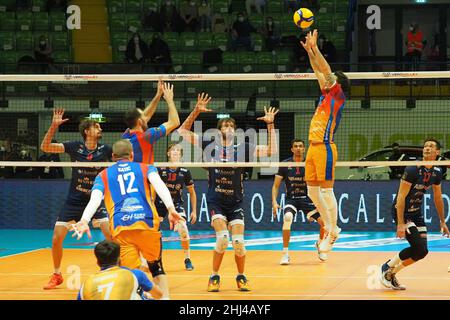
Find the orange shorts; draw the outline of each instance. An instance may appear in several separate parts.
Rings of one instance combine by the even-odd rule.
[[[121,232],[112,239],[120,245],[120,265],[132,269],[138,269],[141,264],[140,252],[146,260],[151,262],[159,260],[161,256],[161,234],[159,231],[149,230],[126,230]]]
[[[305,164],[305,181],[334,181],[335,173],[335,166],[338,155],[337,148],[335,144],[327,144],[323,143],[313,144],[311,143],[308,149]]]

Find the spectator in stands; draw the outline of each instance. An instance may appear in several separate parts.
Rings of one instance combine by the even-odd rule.
[[[180,10],[180,15],[183,25],[184,23],[183,30],[183,31],[187,31],[188,30],[192,32],[196,32],[197,31],[198,23],[199,23],[198,18],[198,10],[196,0],[185,0],[185,2],[181,5]]]
[[[334,45],[331,41],[326,38],[324,34],[319,35],[318,44],[319,49],[324,57],[327,61],[327,62],[332,63],[336,62],[336,55],[337,57],[336,49]]]
[[[15,167],[15,173],[14,178],[21,179],[28,179],[33,178],[33,171],[32,167]],[[27,150],[23,149],[19,152],[18,158],[14,160],[17,161],[33,161],[33,160],[30,154]]]
[[[298,3],[301,1],[295,0],[284,0],[284,8],[286,12],[292,13],[299,9],[300,8],[300,4]]]
[[[143,63],[147,61],[149,57],[149,49],[147,44],[143,41],[138,33],[134,33],[132,38],[129,40],[125,54],[127,62],[132,63]]]
[[[226,19],[223,16],[219,14],[215,14],[212,19],[213,21],[212,25],[213,25],[212,29],[213,33],[224,33],[228,32],[229,28],[229,24],[228,26]]]
[[[35,57],[35,61],[40,64],[42,65],[42,71],[45,72],[48,68],[49,65],[53,63],[52,53],[53,51],[51,47],[48,39],[45,35],[41,35],[37,44],[34,51]]]
[[[150,60],[154,68],[156,73],[169,73],[172,64],[171,55],[170,49],[167,43],[161,38],[160,34],[154,34],[149,48],[150,54]]]
[[[47,3],[46,7],[46,11],[50,12],[51,11],[61,11],[65,13],[66,13],[67,7],[68,5],[67,0],[48,0]]]
[[[198,13],[200,24],[200,31],[203,32],[211,32],[211,9],[210,5],[207,0],[202,0],[198,8]]]
[[[37,167],[33,170],[35,171],[35,176],[41,179],[63,179],[64,177],[63,167]],[[59,154],[53,153],[44,153],[39,157],[38,161],[43,162],[60,162],[60,159]]]
[[[309,60],[307,52],[301,44],[301,42],[305,42],[306,37],[303,33],[299,38],[295,37],[294,38],[293,53],[294,63],[293,61],[294,72],[302,72],[306,71],[308,64],[307,64]]]
[[[162,21],[163,21],[164,31],[173,32],[182,32],[181,19],[178,12],[175,4],[175,0],[167,0],[161,5],[160,9],[160,13]]]
[[[271,16],[266,17],[266,22],[262,30],[262,34],[265,38],[265,41],[266,47],[268,51],[272,51],[272,53],[275,53],[275,49],[276,47],[280,42],[280,34],[278,26],[276,25]]]
[[[244,16],[243,12],[239,12],[237,16],[237,20],[233,23],[232,30],[232,47],[233,51],[236,51],[238,46],[241,45],[245,47],[249,51],[253,51],[253,45],[254,47],[253,41],[251,37],[251,33],[257,31]]]
[[[153,7],[152,7],[147,10],[146,11],[143,16],[143,25],[145,29],[151,30],[157,32],[164,32],[164,22],[162,17],[160,13]]]
[[[263,14],[263,11],[266,4],[266,0],[245,0],[246,10],[248,16],[250,16],[252,12],[251,8],[254,7],[256,10],[257,14]]]
[[[426,46],[426,41],[424,41],[422,30],[421,32],[417,23],[411,23],[407,37],[406,44],[407,48],[406,59],[410,64],[411,70],[418,70],[420,61],[425,44]]]

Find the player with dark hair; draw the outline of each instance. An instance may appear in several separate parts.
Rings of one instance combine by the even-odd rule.
[[[129,269],[125,267],[119,267],[120,257],[120,246],[114,242],[105,240],[99,243],[95,246],[94,251],[100,271],[88,277],[80,289],[78,296],[78,300],[137,300],[158,299],[162,296],[162,292],[160,288],[149,280],[145,273],[140,270],[134,269]]]
[[[186,220],[187,220],[186,212],[183,206],[183,196],[182,192],[185,186],[189,193],[191,205],[190,219],[192,224],[196,223],[197,216],[196,212],[197,200],[194,184],[190,170],[183,167],[162,167],[157,169],[159,174],[166,185],[170,192],[177,212]],[[190,271],[194,269],[194,267],[190,258],[190,237],[186,221],[182,220],[174,226],[174,230],[178,232],[180,237],[182,247],[184,251],[185,257],[184,261],[186,270]],[[181,145],[174,143],[170,143],[167,149],[168,162],[181,162],[183,151]],[[161,218],[165,218],[167,214],[167,210],[159,197],[155,202],[158,213]]]
[[[102,169],[92,167],[88,168],[79,168],[73,167],[70,188],[65,202],[58,216],[54,229],[52,243],[52,253],[54,268],[54,272],[51,277],[49,282],[44,286],[44,289],[53,289],[63,283],[63,278],[60,270],[63,253],[63,242],[72,224],[80,219],[84,209],[88,202],[95,177]],[[100,124],[93,120],[85,119],[80,122],[79,127],[79,131],[83,138],[83,141],[69,141],[61,143],[52,143],[52,140],[59,126],[68,121],[70,119],[63,119],[64,109],[54,109],[52,123],[41,144],[41,150],[47,153],[67,153],[73,162],[103,162],[110,161],[112,151],[110,146],[98,143],[102,136],[102,130]],[[100,227],[106,239],[110,239],[109,227],[107,214],[104,208],[100,208],[94,216],[93,227]]]
[[[141,266],[141,253],[146,260],[155,282],[163,291],[163,299],[169,299],[169,289],[165,272],[161,261],[162,243],[161,233],[159,229],[160,220],[154,205],[154,201],[156,194],[161,198],[168,211],[168,218],[172,229],[173,225],[183,220],[176,211],[169,191],[158,174],[157,169],[153,166],[140,163],[132,162],[133,156],[132,144],[128,140],[124,139],[116,142],[113,146],[113,160],[118,162],[104,170],[96,177],[90,200],[85,209],[82,218],[74,227],[79,240],[86,231],[90,238],[89,222],[103,199],[110,218],[110,228],[113,240],[121,245],[120,252],[121,265],[135,270]]]
[[[239,291],[250,291],[248,281],[244,274],[246,252],[244,240],[243,179],[245,168],[239,167],[222,167],[218,168],[208,167],[208,186],[207,199],[208,209],[212,218],[212,225],[216,233],[216,245],[213,255],[212,275],[209,280],[208,287],[209,292],[219,292],[220,284],[219,270],[225,252],[229,244],[229,229],[231,230],[232,240],[238,272],[236,280]],[[270,156],[278,153],[274,121],[277,111],[271,107],[267,110],[265,106],[265,116],[256,119],[266,122],[269,135],[268,145],[256,145],[246,142],[237,140],[235,119],[228,118],[219,120],[217,134],[214,141],[202,141],[199,136],[190,130],[195,120],[201,113],[213,111],[206,107],[211,99],[207,94],[198,94],[198,100],[194,109],[179,129],[179,134],[190,143],[203,149],[203,162],[246,162],[256,157]]]
[[[346,75],[339,71],[333,73],[329,65],[317,47],[317,29],[307,34],[305,42],[300,42],[308,54],[311,65],[318,80],[322,94],[314,115],[311,121],[309,132],[309,146],[305,163],[305,178],[307,183],[308,195],[320,213],[325,225],[326,237],[320,244],[318,249],[322,252],[327,252],[331,250],[333,245],[337,239],[341,230],[337,225],[337,202],[333,190],[335,174],[335,165],[338,155],[334,137],[340,122],[346,99],[345,93],[349,88],[349,81]]]
[[[431,187],[433,191],[434,203],[439,217],[441,232],[448,237],[450,233],[445,221],[444,206],[441,187],[442,175],[442,168],[436,166],[426,165],[422,166],[406,167],[400,182],[399,190],[392,206],[392,215],[397,227],[397,237],[401,239],[406,238],[410,246],[401,251],[382,265],[381,270],[382,271],[381,282],[385,287],[397,290],[404,290],[407,288],[398,282],[396,275],[402,269],[424,258],[428,254],[427,239],[427,230],[422,210],[422,206],[424,195]],[[435,161],[440,153],[441,145],[437,140],[431,138],[424,141],[423,154],[423,161]]]
[[[275,176],[272,191],[272,198],[273,216],[276,217],[280,209],[280,206],[277,201],[280,184],[284,179],[286,190],[286,198],[283,210],[283,224],[282,228],[283,244],[283,254],[280,263],[282,265],[290,265],[289,250],[288,252],[291,230],[291,226],[297,214],[300,210],[304,213],[309,221],[316,221],[320,226],[320,232],[319,239],[316,243],[316,247],[318,248],[325,235],[324,224],[319,212],[307,195],[307,189],[305,179],[305,168],[299,167],[280,167],[278,172]],[[305,153],[305,142],[300,139],[295,139],[291,141],[291,151],[293,156],[282,162],[303,162]],[[318,251],[319,260],[326,261],[328,257],[326,253]]]
[[[159,81],[157,93],[156,95],[148,107],[143,111],[138,108],[133,108],[126,112],[125,117],[125,122],[128,128],[123,134],[121,138],[130,140],[133,146],[134,162],[139,162],[149,164],[153,164],[154,158],[153,146],[156,141],[170,133],[180,125],[180,121],[173,98],[174,98],[173,85]],[[164,96],[168,106],[168,121],[157,127],[148,128],[148,123],[155,111],[161,97]]]

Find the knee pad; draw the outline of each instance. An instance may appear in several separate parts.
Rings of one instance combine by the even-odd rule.
[[[427,239],[422,237],[417,227],[413,223],[409,223],[408,225],[407,223],[409,233],[409,235],[407,231],[406,237],[408,241],[410,244],[411,252],[410,250],[411,257],[414,261],[418,261],[424,258],[428,253],[427,243]]]
[[[236,256],[241,257],[245,256],[246,252],[244,241],[244,237],[243,234],[238,234],[240,235],[233,235],[232,242],[235,253]]]
[[[162,260],[160,257],[158,260],[151,262],[147,261],[150,273],[152,274],[153,278],[158,276],[160,275],[164,275],[165,273],[164,269],[163,268]]]
[[[229,242],[229,234],[227,230],[222,231],[216,232],[216,244],[215,251],[220,254],[224,253],[228,246]]]
[[[182,221],[178,223],[177,222],[176,229],[180,236],[180,240],[183,241],[189,241],[190,239],[190,238],[186,222],[184,221]]]
[[[290,230],[293,220],[293,213],[291,208],[287,208],[284,213],[283,221],[283,225],[282,230]]]

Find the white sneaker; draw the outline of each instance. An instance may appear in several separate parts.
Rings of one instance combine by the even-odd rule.
[[[326,261],[328,259],[328,255],[325,253],[320,251],[319,248],[319,242],[316,242],[316,246],[318,254],[318,258],[322,261]]]
[[[281,259],[280,264],[281,265],[289,265],[290,263],[290,258],[288,254],[284,254]]]
[[[319,251],[322,252],[330,252],[334,244],[339,237],[341,230],[339,227],[335,227],[335,229],[327,235],[327,236],[319,245]]]

